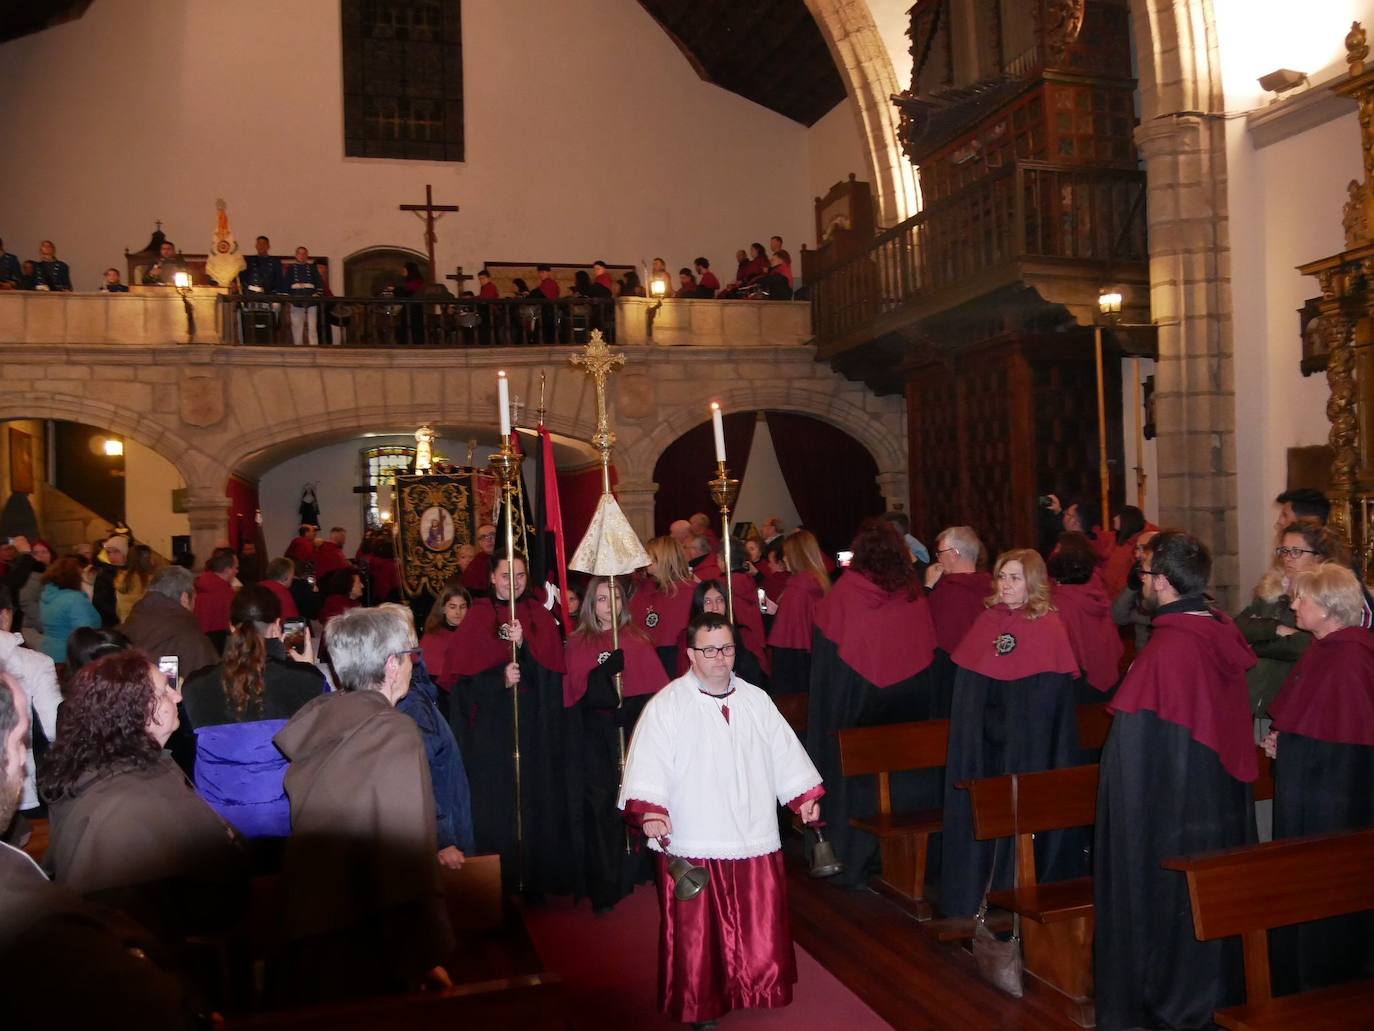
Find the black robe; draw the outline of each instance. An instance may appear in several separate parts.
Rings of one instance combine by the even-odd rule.
[[[478,853],[500,853],[504,889],[529,895],[552,894],[584,895],[586,887],[583,820],[582,709],[564,709],[563,675],[538,663],[527,642],[519,651],[521,678],[519,686],[523,848],[517,843],[512,692],[504,685],[505,663],[457,679],[450,702],[450,721],[467,769],[471,788],[473,824]]]
[[[1011,888],[1014,881],[1014,848],[1010,841],[975,841],[970,793],[955,786],[961,781],[1070,767],[1083,761],[1078,741],[1073,678],[1063,672],[1044,672],[1013,680],[998,680],[958,666],[952,704],[950,736],[944,784],[943,843],[939,907],[944,916],[971,916],[978,910],[996,861],[992,890]],[[1087,833],[1082,829],[1037,834],[1035,841],[1036,873],[1039,883],[1087,875]]]
[[[812,658],[811,653],[805,649],[771,646],[771,693],[775,695],[803,693],[809,690]]]
[[[1281,732],[1275,762],[1274,839],[1374,828],[1374,746],[1335,743],[1285,731]],[[1374,977],[1374,912],[1368,911],[1276,929],[1270,932],[1270,967],[1275,994],[1285,994]]]
[[[1196,939],[1185,874],[1160,868],[1163,860],[1254,843],[1253,789],[1227,772],[1215,751],[1195,741],[1187,727],[1163,720],[1150,711],[1117,713],[1101,759],[1095,843],[1094,896],[1096,917],[1094,947],[1097,1026],[1102,1031],[1141,1027],[1208,1028],[1214,1010],[1241,1002],[1245,978],[1239,938],[1201,942]],[[1255,905],[1263,905],[1263,886],[1256,886]]]
[[[829,881],[847,887],[862,887],[876,870],[879,859],[877,838],[848,826],[850,816],[872,816],[878,809],[876,776],[844,777],[841,771],[838,730],[930,719],[930,696],[927,670],[885,688],[878,688],[839,658],[837,646],[818,629],[814,633],[810,667],[811,683],[806,748],[827,789],[823,805],[826,835],[846,870]],[[890,776],[891,804],[894,812],[939,807],[943,774],[941,769],[898,771]]]

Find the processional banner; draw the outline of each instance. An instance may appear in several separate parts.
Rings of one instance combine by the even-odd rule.
[[[437,596],[451,577],[460,570],[458,550],[465,544],[475,544],[477,526],[494,522],[499,489],[497,478],[489,470],[464,470],[451,474],[415,476],[397,475],[395,481],[397,495],[398,555],[404,590],[408,596],[427,593]]]

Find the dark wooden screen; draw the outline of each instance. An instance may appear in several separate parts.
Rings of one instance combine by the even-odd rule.
[[[460,0],[341,0],[345,151],[346,156],[449,161],[464,161],[463,73]]]

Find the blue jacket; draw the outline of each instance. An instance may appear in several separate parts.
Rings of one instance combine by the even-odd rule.
[[[429,762],[437,813],[437,842],[440,849],[454,845],[466,855],[471,855],[475,849],[469,784],[460,750],[449,723],[437,707],[438,690],[420,658],[414,663],[410,690],[397,705],[397,709],[411,717],[420,729]]]
[[[287,723],[286,718],[259,721],[213,725],[196,729],[195,787],[198,794],[246,838],[290,836],[290,804],[282,784],[288,763],[272,740]]]
[[[65,663],[67,659],[67,641],[73,631],[80,627],[101,627],[101,617],[83,591],[59,588],[56,584],[49,583],[44,586],[40,599],[40,609],[44,630],[42,642],[42,651],[57,663]]]

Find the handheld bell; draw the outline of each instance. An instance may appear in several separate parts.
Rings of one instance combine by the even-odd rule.
[[[834,876],[844,871],[844,865],[835,855],[832,844],[825,838],[820,828],[816,826],[811,828],[817,837],[812,849],[809,874],[813,878],[824,878]]]
[[[684,901],[696,898],[705,888],[709,882],[709,871],[704,867],[693,865],[688,859],[674,856],[669,862],[668,873],[673,882],[675,898]]]

